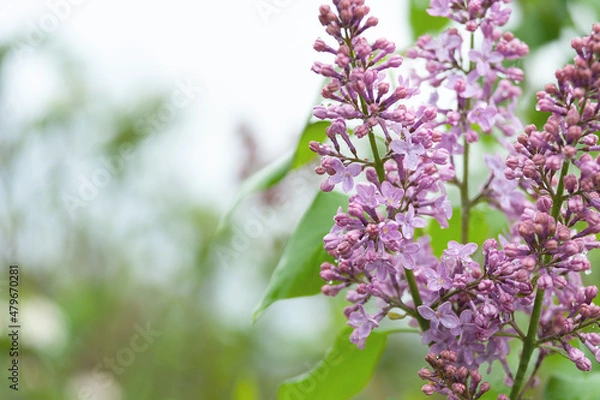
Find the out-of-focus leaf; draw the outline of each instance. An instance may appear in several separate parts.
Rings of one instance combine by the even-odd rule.
[[[596,400],[600,398],[600,373],[583,373],[579,376],[552,375],[549,379],[544,392],[543,400]]]
[[[313,123],[309,123],[305,128],[298,142],[291,169],[295,169],[303,166],[315,159],[317,155],[309,149],[309,143],[312,141],[323,142],[326,137],[325,129],[326,130],[330,123],[325,121],[320,121]]]
[[[236,384],[234,389],[233,400],[257,400],[260,398],[259,393],[258,383],[255,378],[249,376],[247,377],[242,377],[237,380]]]
[[[563,27],[572,26],[572,22],[568,11],[567,0],[523,0],[519,2],[523,13],[521,26],[515,32],[516,36],[527,44],[532,49],[536,49],[560,37],[560,33]]]
[[[335,343],[323,359],[312,369],[304,374],[283,383],[280,387],[277,400],[309,399],[314,400],[347,400],[362,390],[369,381],[386,345],[387,332],[375,331],[370,335],[363,350],[358,349],[355,345],[349,342],[349,336],[352,330],[348,327],[343,329],[336,339]]]
[[[434,17],[429,15],[426,11],[429,8],[430,0],[410,0],[409,7],[409,17],[410,25],[414,39],[426,33],[432,33],[439,32],[447,26],[450,20],[446,18]]]
[[[286,177],[288,173],[307,164],[315,158],[317,155],[308,149],[309,143],[313,140],[323,142],[326,136],[325,130],[329,123],[322,121],[312,123],[308,123],[300,136],[296,150],[293,154],[287,154],[279,158],[266,166],[251,176],[243,182],[229,211],[223,218],[219,226],[220,231],[235,208],[241,201],[245,197],[253,193],[273,187]]]
[[[324,283],[319,276],[320,264],[325,261],[331,261],[331,257],[323,250],[323,238],[330,230],[333,223],[333,217],[339,207],[347,203],[347,196],[334,192],[327,193],[319,192],[310,207],[301,220],[287,243],[279,262],[273,273],[265,294],[253,317],[255,321],[260,317],[266,308],[278,300],[312,295],[319,293],[321,287]]]
[[[291,154],[286,154],[263,168],[244,181],[240,187],[234,205],[237,205],[240,200],[246,196],[254,192],[269,189],[281,181],[288,173],[290,171],[293,159]]]

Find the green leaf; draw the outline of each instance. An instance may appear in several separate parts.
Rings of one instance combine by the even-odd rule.
[[[567,5],[567,0],[526,0],[520,2],[523,14],[522,21],[518,29],[515,30],[516,37],[527,43],[530,48],[534,50],[542,46],[559,38],[563,27],[571,27],[572,23]]]
[[[600,398],[600,373],[582,373],[578,376],[565,376],[564,374],[551,376],[545,388],[543,399],[546,400],[596,400]]]
[[[288,173],[291,169],[293,159],[290,153],[274,161],[273,163],[269,164],[245,180],[240,187],[234,205],[234,207],[245,197],[250,194],[259,191],[268,189],[274,186],[282,180]]]
[[[319,275],[321,263],[325,261],[333,261],[323,248],[323,238],[330,230],[333,224],[333,218],[339,206],[347,205],[347,196],[334,192],[327,193],[319,192],[288,241],[279,262],[274,271],[264,296],[253,317],[254,322],[258,319],[265,309],[278,300],[312,295],[320,292],[320,288],[324,283]]]
[[[347,400],[362,390],[369,381],[382,354],[386,344],[387,332],[373,331],[367,340],[365,347],[362,351],[349,341],[349,336],[353,329],[348,327],[343,329],[336,339],[334,346],[329,350],[324,359],[319,362],[315,367],[306,373],[286,381],[279,387],[278,400],[293,400],[300,399],[323,400]]]
[[[282,180],[293,170],[301,167],[312,161],[317,155],[308,149],[309,144],[312,140],[323,142],[326,137],[325,130],[329,123],[322,121],[312,123],[308,123],[305,127],[299,139],[297,147],[294,154],[286,154],[263,168],[245,180],[240,187],[231,207],[219,223],[219,232],[223,228],[234,210],[245,197],[251,194],[259,191],[266,190],[276,185]]]
[[[446,18],[442,18],[430,16],[426,11],[429,8],[430,0],[410,0],[409,9],[409,17],[410,25],[413,34],[413,38],[416,38],[426,33],[432,33],[439,32],[447,26],[450,20]]]
[[[309,144],[311,141],[324,142],[326,138],[325,130],[331,123],[324,121],[320,121],[308,124],[305,128],[298,142],[291,169],[295,169],[304,166],[316,158],[317,154],[313,152],[309,149]]]

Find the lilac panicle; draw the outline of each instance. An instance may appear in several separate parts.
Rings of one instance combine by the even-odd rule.
[[[537,95],[539,110],[552,113],[541,131],[532,125],[526,127],[524,134],[520,135],[514,145],[514,155],[507,157],[505,173],[507,178],[521,183],[535,201],[535,208],[526,210],[521,216],[517,230],[524,244],[518,246],[506,245],[504,251],[517,266],[528,259],[526,267],[533,283],[546,292],[538,332],[538,342],[564,348],[578,369],[589,370],[592,366],[584,354],[570,346],[569,341],[577,338],[595,354],[599,354],[598,343],[592,344],[581,331],[588,326],[597,325],[600,318],[600,308],[592,303],[599,290],[594,286],[584,286],[579,273],[590,270],[590,263],[587,258],[587,252],[600,246],[595,234],[600,233],[600,184],[600,158],[594,155],[599,150],[597,133],[600,129],[600,24],[595,24],[590,36],[574,39],[571,44],[576,53],[573,64],[569,64],[556,72],[557,84],[550,84]]]
[[[345,289],[349,305],[344,312],[353,331],[350,340],[362,349],[371,331],[387,316],[404,314],[418,321],[430,353],[426,359],[431,368],[420,370],[424,394],[441,393],[449,399],[477,399],[491,388],[481,379],[479,367],[498,361],[505,370],[507,383],[515,380],[507,362],[510,339],[526,339],[515,318],[516,313],[532,314],[536,293],[545,292],[536,345],[547,345],[539,353],[539,362],[551,352],[561,350],[579,369],[589,370],[591,361],[571,342],[577,339],[600,360],[600,335],[585,333],[584,328],[599,324],[600,308],[593,303],[599,289],[582,284],[580,273],[590,269],[587,252],[600,246],[595,234],[600,233],[600,150],[596,133],[600,128],[600,25],[595,25],[591,36],[574,40],[575,62],[556,72],[557,82],[538,94],[538,109],[552,114],[541,131],[532,125],[524,128],[514,113],[520,90],[515,84],[523,79],[523,72],[509,63],[526,55],[528,47],[502,28],[511,16],[505,0],[432,0],[429,14],[453,19],[462,27],[449,29],[436,38],[424,35],[406,55],[425,65],[409,79],[400,72],[397,82],[390,81],[388,71],[400,67],[404,59],[395,53],[395,44],[383,38],[370,43],[362,34],[378,24],[363,0],[333,0],[334,8],[321,6],[319,19],[333,43],[318,39],[313,47],[331,58],[331,63],[316,62],[311,70],[329,79],[321,92],[327,104],[314,107],[314,117],[332,122],[326,131],[328,143],[311,142],[310,148],[322,157],[316,173],[325,177],[320,188],[329,192],[337,186],[349,195],[347,210],[339,209],[330,232],[324,237],[324,248],[336,261],[322,263],[320,275],[327,282],[321,290],[332,297]],[[453,212],[445,185],[456,182],[453,159],[467,150],[469,144],[496,130],[507,137],[523,131],[512,146],[502,139],[510,154],[504,163],[499,156],[485,156],[485,162],[491,173],[476,199],[501,210],[513,225],[507,238],[489,239],[481,246],[482,259],[476,244],[450,241],[440,258],[434,256],[429,237],[421,231],[432,218],[445,228]],[[415,97],[426,86],[452,93],[452,105],[442,106],[435,94],[427,104],[416,104]],[[465,52],[463,42],[468,36],[471,50]]]
[[[321,267],[321,276],[329,283],[322,288],[325,294],[335,295],[344,287],[356,286],[346,296],[352,304],[345,310],[350,325],[356,328],[350,340],[362,347],[369,333],[392,308],[400,308],[414,317],[418,315],[414,304],[404,303],[409,292],[404,273],[417,267],[417,260],[429,260],[433,269],[437,262],[427,241],[414,239],[418,231],[426,225],[426,218],[434,218],[443,226],[447,226],[452,210],[442,183],[454,177],[454,169],[448,162],[449,152],[438,145],[443,137],[437,129],[437,109],[426,106],[409,107],[406,102],[419,91],[402,75],[396,82],[390,82],[386,70],[399,67],[403,60],[395,51],[395,45],[384,38],[369,43],[362,33],[377,24],[377,19],[368,16],[369,8],[360,0],[334,0],[335,10],[322,5],[319,19],[335,42],[333,46],[320,39],[316,41],[314,49],[332,55],[333,64],[314,63],[313,71],[330,79],[321,93],[330,104],[315,107],[314,116],[332,121],[326,133],[331,144],[311,143],[311,149],[323,157],[315,172],[326,177],[321,186],[322,190],[329,191],[340,183],[342,190],[351,194],[346,212],[339,211],[335,218],[335,225],[325,239],[325,248],[336,260],[335,264],[324,263]],[[370,316],[363,307],[372,297],[379,298],[376,312]],[[377,133],[386,147],[380,155],[372,145]],[[361,154],[365,149],[357,144],[363,138],[371,142],[371,154]],[[422,261],[415,272],[422,275]]]

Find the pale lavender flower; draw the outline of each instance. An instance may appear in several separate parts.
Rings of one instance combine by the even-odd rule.
[[[415,228],[422,228],[426,226],[426,222],[424,219],[417,216],[416,215],[414,208],[412,204],[410,204],[406,213],[405,214],[399,213],[395,216],[396,221],[400,224],[403,236],[407,239],[411,239],[413,237]]]
[[[333,185],[337,184],[342,183],[342,189],[346,192],[350,191],[354,186],[354,180],[353,178],[358,176],[362,170],[361,164],[356,163],[352,163],[345,167],[339,159],[333,158],[331,161],[331,167],[335,170],[335,174],[329,178],[329,183]]]
[[[378,326],[378,321],[366,313],[363,306],[359,304],[358,310],[350,314],[349,318],[348,325],[355,328],[350,337],[350,341],[355,344],[356,344],[358,348],[364,348],[367,337],[368,337],[373,329]]]
[[[472,62],[476,62],[476,71],[480,76],[484,77],[490,72],[491,68],[490,64],[494,64],[499,63],[504,59],[503,55],[499,52],[493,50],[493,44],[491,40],[486,38],[483,42],[481,46],[481,50],[469,50],[469,57]]]
[[[460,321],[452,309],[452,306],[450,302],[446,302],[438,306],[436,310],[433,310],[430,306],[424,305],[418,306],[417,309],[420,315],[431,322],[431,329],[438,330],[439,324],[449,329],[455,328],[459,326]]]

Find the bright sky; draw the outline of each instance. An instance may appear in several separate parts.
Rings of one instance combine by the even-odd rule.
[[[189,183],[192,193],[208,201],[224,196],[229,199],[236,189],[231,182],[236,165],[234,131],[242,121],[260,135],[264,159],[272,159],[293,146],[295,136],[300,132],[319,92],[320,78],[309,70],[316,55],[311,46],[317,37],[324,36],[317,18],[319,6],[324,0],[236,0],[224,2],[210,1],[193,2],[181,0],[164,1],[70,0],[0,0],[0,38],[11,32],[25,33],[25,43],[34,45],[40,40],[58,39],[91,68],[95,87],[119,99],[134,98],[150,87],[157,86],[170,93],[177,90],[177,82],[186,81],[198,89],[199,95],[180,113],[184,123],[165,140],[160,150],[172,156],[172,162],[165,162],[166,174],[173,174]],[[370,4],[374,15],[384,17],[374,33],[376,37],[404,38],[403,45],[409,42],[399,1],[371,0]]]

